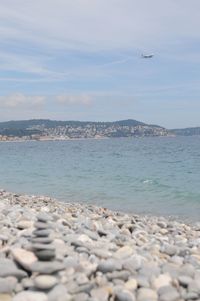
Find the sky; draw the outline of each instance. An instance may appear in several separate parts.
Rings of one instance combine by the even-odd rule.
[[[126,119],[133,119],[170,128],[200,126],[200,0],[194,0],[136,0],[13,0],[0,0],[0,121],[39,118],[62,120],[110,121]],[[141,59],[141,53],[148,54],[154,53],[153,59]]]

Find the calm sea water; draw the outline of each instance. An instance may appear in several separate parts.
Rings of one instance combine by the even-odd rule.
[[[10,191],[23,193],[53,196],[61,200],[94,203],[114,209],[138,213],[174,215],[191,219],[199,219],[200,213],[200,137],[171,137],[169,138],[128,138],[101,140],[86,140],[46,142],[0,143],[0,186]]]

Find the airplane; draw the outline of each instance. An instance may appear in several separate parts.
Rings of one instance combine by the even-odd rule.
[[[154,54],[142,54],[141,57],[145,59],[153,58],[154,56]]]

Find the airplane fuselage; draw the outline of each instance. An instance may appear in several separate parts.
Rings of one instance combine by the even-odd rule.
[[[154,54],[149,54],[143,55],[142,53],[142,58],[147,58],[145,59],[152,58],[153,58]]]

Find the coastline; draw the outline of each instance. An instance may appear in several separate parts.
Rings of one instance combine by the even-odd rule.
[[[49,197],[20,195],[0,190],[0,222],[1,226],[0,241],[0,300],[8,300],[19,301],[23,300],[54,301],[78,300],[83,301],[111,300],[122,301],[129,300],[136,301],[159,300],[163,301],[198,300],[200,296],[200,227],[198,223],[189,224],[171,220],[165,217],[155,216],[144,216],[113,211],[93,205],[89,205],[74,203],[63,203]]]
[[[36,142],[40,142],[57,141],[65,141],[82,140],[98,140],[111,139],[107,137],[95,137],[93,138],[74,138],[62,139],[56,138],[40,139],[21,139],[17,140],[19,139],[9,140],[0,140],[0,142],[28,142],[32,141]]]
[[[174,135],[167,135],[165,136],[138,136],[120,137],[93,137],[87,138],[73,138],[61,139],[57,138],[39,139],[23,139],[17,140],[19,139],[11,140],[0,140],[0,143],[9,142],[16,142],[14,143],[21,142],[40,142],[57,141],[79,141],[96,140],[100,140],[117,139],[129,138],[134,139],[151,138],[175,138],[178,136]]]

